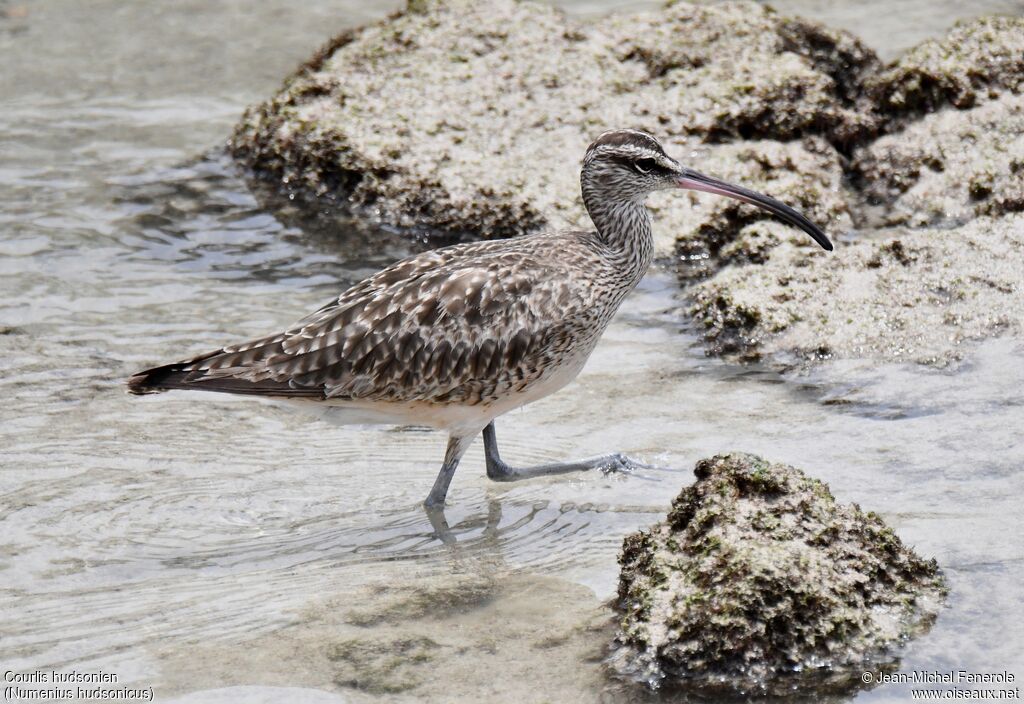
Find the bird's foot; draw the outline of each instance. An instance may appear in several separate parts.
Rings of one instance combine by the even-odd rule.
[[[617,473],[633,474],[638,470],[655,468],[653,466],[636,460],[622,453],[615,453],[595,458],[589,461],[594,462],[594,468],[599,469],[606,474]]]
[[[685,473],[690,470],[673,467],[669,467],[646,463],[639,461],[621,453],[614,453],[595,460],[605,460],[607,463],[599,468],[607,474],[618,472],[640,476],[637,472],[641,470],[645,471],[668,473]]]
[[[580,471],[598,470],[606,474],[620,473],[652,481],[656,478],[645,474],[645,470],[677,471],[657,467],[633,459],[622,453],[611,454],[564,463],[558,463],[519,468],[510,466],[498,459],[492,457],[487,460],[487,476],[494,481],[514,481],[545,476],[550,476]]]
[[[605,475],[616,474],[623,474],[631,477],[648,481],[658,481],[657,477],[651,475],[650,472],[673,472],[680,471],[670,468],[665,468],[639,461],[621,453],[614,453],[603,457],[593,458],[596,463],[595,468],[600,469]]]

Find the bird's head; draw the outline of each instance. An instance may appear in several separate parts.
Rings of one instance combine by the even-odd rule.
[[[754,205],[771,213],[783,221],[804,231],[826,250],[833,250],[833,245],[822,230],[793,208],[769,196],[700,173],[681,164],[667,155],[658,141],[652,135],[637,130],[624,129],[604,132],[589,146],[583,161],[581,177],[584,199],[589,209],[600,204],[628,201],[640,203],[652,192],[672,188],[680,188],[701,191],[729,197]]]

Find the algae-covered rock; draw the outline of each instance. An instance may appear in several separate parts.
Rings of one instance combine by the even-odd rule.
[[[867,197],[887,207],[883,222],[890,224],[926,225],[952,220],[962,220],[979,215],[993,215],[1024,210],[1024,95],[1008,94],[966,110],[944,109],[907,126],[903,131],[880,138],[856,154],[853,170]]]
[[[862,77],[878,60],[853,37],[804,21],[781,18],[754,2],[729,2],[707,7],[680,2],[661,10],[582,24],[545,5],[516,1],[426,0],[383,22],[343,34],[290,78],[278,96],[246,112],[233,137],[233,153],[243,162],[298,196],[332,198],[347,209],[392,225],[474,238],[515,235],[547,227],[575,226],[586,223],[579,196],[578,165],[587,145],[604,129],[627,126],[648,130],[675,146],[736,138],[789,139],[814,134],[843,143],[875,128],[853,105]]]
[[[808,134],[825,134],[839,143],[853,142],[877,128],[871,116],[854,106],[861,93],[861,82],[879,65],[876,55],[852,35],[801,19],[782,18],[762,6],[749,2],[727,2],[711,6],[676,2],[660,10],[632,15],[614,13],[596,26],[595,42],[609,44],[616,57],[625,62],[639,61],[646,67],[648,80],[630,87],[623,97],[628,116],[652,133],[693,134],[711,141],[766,138],[786,140]]]
[[[711,353],[747,360],[772,355],[777,362],[822,360],[839,357],[918,362],[942,366],[962,358],[964,341],[1024,332],[1020,269],[1023,257],[1021,218],[991,219],[1024,210],[1024,18],[988,17],[959,24],[943,39],[923,42],[881,73],[859,77],[856,85],[875,101],[874,111],[890,134],[853,148],[849,162],[818,150],[820,165],[807,169],[807,159],[758,174],[740,172],[738,176],[802,209],[834,235],[850,231],[850,217],[861,229],[854,243],[839,236],[835,253],[816,252],[773,222],[732,203],[713,203],[709,213],[722,212],[726,217],[707,216],[680,238],[681,278],[690,282],[696,273],[714,275],[688,291],[689,310]],[[893,232],[880,228],[934,228]],[[841,187],[842,170],[850,181]]]
[[[621,569],[617,605],[623,613],[613,662],[619,671],[657,685],[666,678],[698,687],[725,687],[746,691],[792,691],[804,676],[820,683],[825,672],[831,687],[856,686],[866,665],[891,657],[891,647],[927,628],[939,610],[946,589],[936,562],[915,556],[877,515],[836,501],[825,484],[792,467],[745,454],[727,454],[700,461],[695,468],[697,482],[681,491],[665,521],[625,538],[620,559]]]
[[[1024,289],[1020,268],[1024,257],[1024,215],[1015,214],[997,218],[982,217],[957,228],[910,231],[894,236],[839,244],[832,256],[801,259],[798,266],[789,257],[777,256],[761,266],[732,267],[692,288],[690,310],[711,351],[748,359],[764,355],[793,355],[802,360],[829,358],[869,358],[881,361],[909,361],[942,366],[961,359],[964,342],[1005,334],[1024,333]]]
[[[864,81],[866,91],[873,97],[881,111],[895,116],[932,111],[944,105],[968,108],[998,92],[1007,91],[1020,92],[1024,87],[1024,18],[991,16],[958,23],[943,39],[925,41],[907,53],[886,70]]]

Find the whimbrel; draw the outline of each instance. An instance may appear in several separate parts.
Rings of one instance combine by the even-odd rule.
[[[483,434],[488,478],[507,481],[586,469],[627,469],[634,463],[618,453],[569,463],[520,468],[509,466],[499,457],[493,419],[511,410],[555,392],[576,377],[626,295],[637,285],[651,264],[653,247],[651,219],[644,200],[657,189],[684,188],[728,196],[754,205],[803,230],[828,251],[833,247],[822,231],[794,209],[770,197],[700,174],[669,157],[654,137],[636,130],[615,130],[600,135],[586,151],[581,172],[582,199],[595,229],[538,234],[447,247],[405,258],[356,285],[283,332],[219,349],[182,361],[138,373],[127,381],[131,392],[141,394],[179,388],[299,400],[339,407],[343,422],[428,426],[448,431],[449,439],[442,467],[424,504],[442,506],[458,463],[478,432]]]

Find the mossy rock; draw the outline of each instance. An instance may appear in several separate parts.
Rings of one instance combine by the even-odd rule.
[[[1024,210],[1024,94],[1006,93],[969,109],[960,110],[947,108],[926,116],[898,132],[881,138],[854,153],[852,172],[864,195],[876,204],[885,206],[880,220],[886,225],[933,226],[959,222],[982,215],[996,216]]]
[[[1024,90],[1024,18],[1015,17],[991,16],[958,23],[944,38],[925,41],[908,52],[885,71],[864,81],[865,90],[874,100],[881,111],[893,118],[933,111],[947,104],[962,109],[973,107],[997,92],[1008,91],[1018,93]]]
[[[893,237],[846,242],[839,240],[835,252],[794,253],[779,247],[765,263],[728,267],[690,289],[688,309],[710,352],[741,360],[770,357],[777,364],[803,366],[825,359],[872,359],[881,362],[910,362],[942,368],[958,364],[971,348],[963,343],[1024,332],[1024,288],[1020,284],[1020,263],[1024,257],[1024,213],[1009,213],[997,218],[983,216],[955,228],[909,231]]]
[[[935,561],[918,558],[877,515],[837,502],[825,484],[792,467],[737,452],[700,461],[695,468],[696,482],[679,493],[665,521],[626,538],[623,545],[617,605],[622,615],[614,663],[619,671],[658,686],[666,680],[699,688],[725,688],[745,692],[791,691],[803,678],[838,689],[856,686],[866,666],[884,666],[893,646],[925,630],[935,618],[945,595],[944,580]]]
[[[855,106],[861,83],[878,58],[853,36],[802,20],[783,18],[755,2],[726,2],[710,6],[678,2],[655,11],[580,22],[544,4],[511,0],[419,0],[387,20],[343,33],[301,67],[273,98],[248,110],[234,131],[231,148],[235,158],[300,201],[325,199],[345,210],[394,227],[463,238],[495,238],[566,226],[589,226],[580,202],[577,165],[588,144],[605,129],[628,126],[655,133],[681,157],[688,145],[746,139],[788,140],[812,136],[835,143],[856,142],[875,131],[872,114]],[[663,212],[678,224],[682,199]]]

